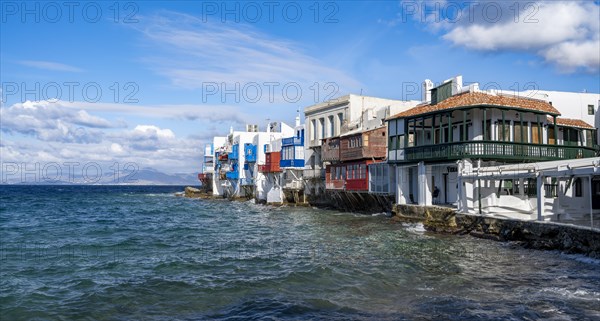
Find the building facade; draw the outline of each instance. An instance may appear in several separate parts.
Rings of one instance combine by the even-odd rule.
[[[456,162],[463,160],[475,162],[477,166],[594,157],[597,151],[596,128],[579,120],[560,118],[560,112],[551,104],[542,100],[480,91],[476,84],[463,87],[461,78],[456,77],[431,90],[430,101],[411,109],[388,118],[388,162],[396,167],[396,203],[428,205],[439,203],[455,204],[468,187],[459,182],[458,175],[460,169]]]

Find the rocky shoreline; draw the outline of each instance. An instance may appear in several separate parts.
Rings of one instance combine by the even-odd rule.
[[[392,219],[402,222],[422,222],[426,230],[439,233],[469,235],[475,237],[489,239],[502,242],[513,242],[526,248],[542,250],[557,250],[567,253],[583,254],[593,258],[600,259],[600,231],[592,228],[551,222],[527,221],[486,216],[482,215],[456,213],[455,209],[433,206],[424,207],[413,205],[395,205],[393,211],[395,215]]]

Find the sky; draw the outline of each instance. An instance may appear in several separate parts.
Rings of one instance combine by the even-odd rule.
[[[138,168],[151,168],[168,173],[195,173],[201,169],[204,146],[216,135],[226,135],[230,127],[241,130],[247,124],[266,125],[268,121],[282,121],[292,125],[297,112],[313,104],[350,93],[404,100],[421,99],[420,85],[426,78],[438,83],[461,74],[466,84],[476,82],[484,89],[524,90],[533,89],[600,93],[600,5],[598,1],[441,1],[386,1],[218,2],[214,1],[82,2],[0,2],[0,126],[0,157],[2,176],[20,171],[43,172],[51,163],[53,170],[88,170],[87,164],[95,164],[92,169],[108,171],[134,165]]]

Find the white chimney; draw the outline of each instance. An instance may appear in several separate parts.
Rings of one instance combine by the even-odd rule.
[[[453,80],[452,78],[452,95],[454,95],[458,94],[461,90],[463,86],[462,75],[458,75],[460,76],[456,76]]]
[[[430,102],[431,100],[431,90],[433,87],[434,86],[432,81],[426,78],[422,84],[422,98],[423,102]]]

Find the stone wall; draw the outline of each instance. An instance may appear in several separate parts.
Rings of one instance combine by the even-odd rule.
[[[363,213],[368,214],[386,212],[391,212],[393,207],[394,198],[393,196],[381,195],[366,193],[339,191],[326,191],[322,200],[324,200],[326,204],[321,204],[321,206],[325,205],[327,207],[343,211]]]
[[[511,219],[497,218],[472,214],[464,214],[456,213],[454,209],[434,206],[400,205],[395,205],[393,211],[395,215],[394,220],[406,222],[422,222],[426,230],[440,233],[467,234],[477,237],[501,241],[510,241],[515,242],[527,248],[546,250],[558,250],[568,253],[580,253],[596,258],[600,258],[600,231],[590,228],[556,223],[532,221],[523,221]]]

